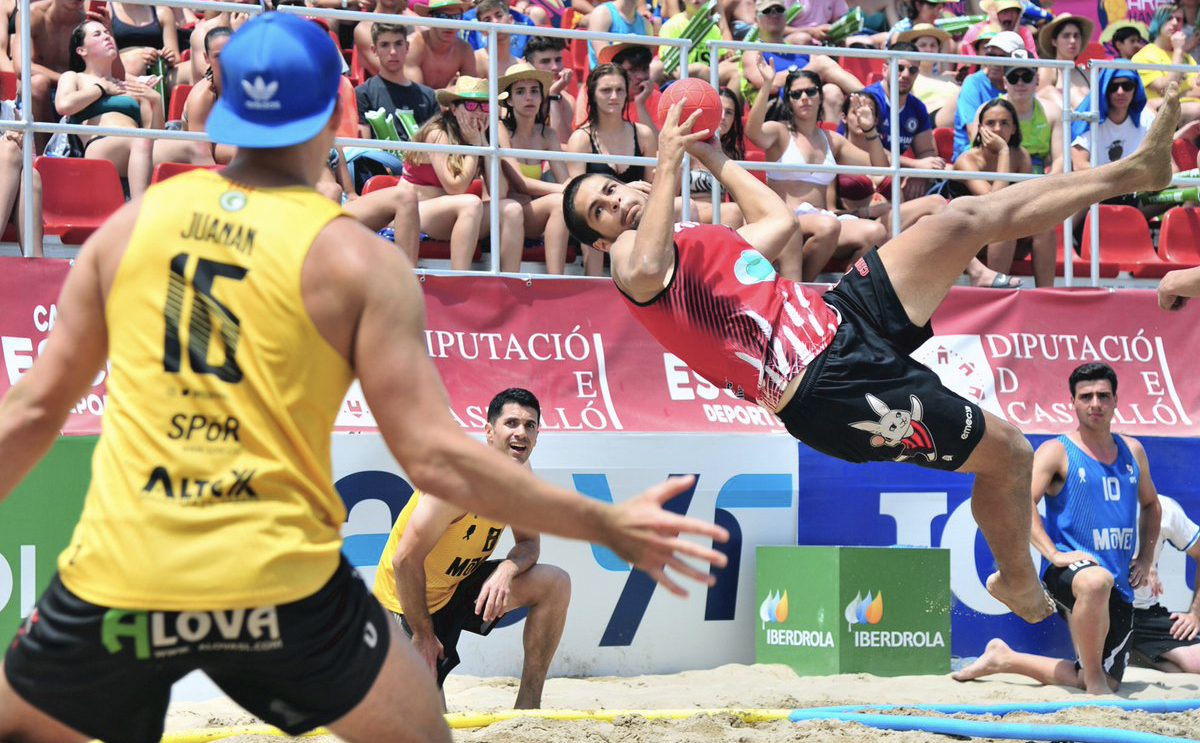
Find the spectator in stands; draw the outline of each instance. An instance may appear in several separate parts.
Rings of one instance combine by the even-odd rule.
[[[788,43],[817,45],[825,43],[827,35],[833,23],[851,11],[846,0],[802,0],[803,7],[789,25],[785,37]],[[860,36],[845,39],[844,43],[848,45],[859,43],[866,45],[871,45],[868,39]]]
[[[10,219],[17,219],[19,237],[24,238],[27,229],[32,231],[32,249],[29,257],[43,257],[41,210],[41,178],[36,168],[31,170],[34,220],[32,224],[26,224],[24,218],[24,207],[22,143],[23,137],[21,132],[11,130],[0,133],[0,234],[4,233]],[[7,117],[16,116],[15,107],[5,106]]]
[[[629,75],[623,68],[611,63],[602,63],[591,70],[586,83],[586,115],[583,125],[572,134],[567,145],[567,151],[603,155],[636,156],[655,157],[657,153],[657,138],[655,130],[645,124],[630,122],[626,110],[629,94]],[[625,183],[648,182],[653,180],[653,166],[568,162],[567,167],[570,178],[586,172],[608,174]],[[600,275],[603,267],[603,254],[588,246],[584,246],[584,263],[586,275]]]
[[[1075,61],[1083,52],[1089,43],[1094,29],[1091,19],[1063,12],[1040,30],[1038,38],[1044,58]],[[1044,68],[1041,74],[1039,95],[1045,100],[1054,102],[1060,106],[1063,99],[1063,85],[1058,68]],[[1088,92],[1089,79],[1086,69],[1078,64],[1070,70],[1070,100],[1072,106],[1076,106]]]
[[[102,22],[86,20],[73,30],[70,37],[71,48],[70,69],[60,77],[55,98],[57,110],[72,123],[125,128],[163,128],[162,99],[152,86],[156,77],[116,79],[109,73],[118,54],[111,32]],[[152,141],[145,138],[95,135],[83,138],[84,158],[112,160],[121,175],[127,179],[131,197],[139,197],[149,185],[152,166]]]
[[[1020,23],[1024,7],[1021,0],[982,0],[979,7],[989,16],[985,20],[970,26],[964,34],[959,45],[959,53],[973,55],[977,53],[977,40],[984,31],[990,29],[1017,33],[1021,37],[1024,47],[1031,57],[1037,57],[1037,49],[1034,38],[1029,26]]]
[[[976,134],[971,146],[954,163],[954,170],[996,173],[1032,173],[1032,163],[1029,152],[1022,146],[1022,131],[1018,122],[1017,112],[1011,103],[1003,98],[996,98],[984,104],[979,110]],[[1022,241],[1012,240],[986,246],[987,266],[999,273],[997,279],[1001,286],[1010,282],[1007,275],[1011,268],[1019,243],[1031,243],[1033,269],[1036,287],[1053,286],[1055,269],[1056,239],[1051,229]],[[985,195],[1009,186],[1012,181],[975,178],[950,182],[952,190],[960,195]]]
[[[742,93],[747,100],[753,102],[764,84],[760,77],[762,67],[758,60],[765,58],[774,69],[770,92],[777,91],[791,72],[800,69],[811,71],[826,81],[822,98],[826,104],[825,119],[836,120],[845,96],[862,88],[862,83],[856,77],[840,67],[833,59],[825,55],[810,55],[802,53],[759,52],[755,50],[746,50],[741,57],[742,77]],[[786,28],[785,9],[785,0],[756,0],[757,24],[759,31],[759,42],[776,44],[783,43],[783,35]]]
[[[220,95],[220,54],[232,31],[228,26],[210,27],[205,35],[203,57],[206,64],[205,72],[189,93],[184,105],[182,116],[183,130],[191,132],[205,132],[208,116]],[[159,139],[153,143],[153,162],[182,162],[207,165],[229,163],[236,151],[235,146],[204,141],[191,141],[168,139]]]
[[[541,159],[528,161],[505,157],[506,177],[511,186],[510,197],[522,206],[525,234],[531,237],[543,236],[547,273],[562,274],[564,270],[568,238],[567,228],[563,218],[561,193],[568,178],[566,163],[551,159],[547,167]],[[498,82],[498,89],[508,94],[499,133],[500,146],[534,150],[561,151],[559,135],[549,125],[549,102],[544,93],[555,78],[552,72],[536,69],[527,63],[519,63],[507,69]]]
[[[953,127],[955,109],[960,88],[953,71],[948,71],[950,65],[924,60],[920,62],[920,72],[910,92],[925,104],[934,127]],[[898,43],[911,42],[919,53],[942,53],[944,44],[950,41],[949,34],[931,24],[920,24],[897,35]]]
[[[227,11],[207,11],[201,10],[196,12],[202,17],[197,22],[190,35],[191,65],[192,80],[199,80],[204,74],[208,66],[203,54],[204,50],[203,45],[209,31],[213,28],[224,26],[230,27],[236,30],[250,17],[245,13],[234,13]],[[251,0],[239,0],[247,3]]]
[[[1104,93],[1099,102],[1100,122],[1095,127],[1098,157],[1097,164],[1104,164],[1116,160],[1133,151],[1142,140],[1154,116],[1147,105],[1147,97],[1140,79],[1134,71],[1102,68],[1099,73],[1098,84]],[[1077,121],[1073,127],[1072,156],[1073,170],[1091,168],[1090,159],[1092,126],[1085,121]],[[1076,109],[1083,111],[1088,110],[1089,100],[1086,96]]]
[[[659,123],[656,117],[661,92],[649,80],[649,70],[652,54],[650,48],[639,44],[619,43],[609,45],[600,51],[599,59],[601,64],[611,63],[622,69],[627,74],[629,89],[629,99],[625,112],[626,119],[644,124],[657,132]],[[574,123],[576,130],[585,124],[588,107],[588,88],[586,84],[580,88],[576,102]]]
[[[157,73],[156,63],[161,60],[167,75],[167,87],[172,86],[178,82],[191,83],[190,65],[177,70],[180,60],[180,47],[173,9],[169,7],[112,2],[107,5],[110,16],[111,30],[127,75],[137,76]]]
[[[16,18],[19,4],[17,0],[0,0],[0,71],[7,72],[15,72],[16,68],[12,55],[14,40],[17,33]]]
[[[1195,67],[1196,61],[1185,49],[1189,38],[1184,30],[1184,11],[1179,5],[1172,3],[1158,6],[1149,28],[1153,40],[1134,55],[1132,61],[1160,64],[1181,64]],[[1181,90],[1182,122],[1200,119],[1200,87],[1196,73],[1166,72],[1142,69],[1139,73],[1146,93],[1149,110],[1156,110],[1162,101],[1162,94],[1169,82],[1178,82]]]
[[[732,37],[723,29],[722,21],[710,25],[706,34],[688,51],[688,76],[701,78],[706,81],[710,80],[711,53],[707,44],[707,40],[727,39]],[[662,26],[658,35],[667,38],[680,38],[693,17],[707,4],[708,0],[682,0],[684,10],[670,17]],[[738,66],[735,60],[736,56],[731,50],[725,50],[718,59],[718,72],[720,85],[730,85],[738,75]],[[650,64],[651,79],[659,86],[668,79],[678,78],[680,74],[680,65],[676,65],[670,74],[666,74],[663,67],[663,57],[673,47],[659,46],[657,57]]]
[[[1005,90],[1006,82],[1004,76],[1007,67],[1000,65],[983,65],[982,69],[965,77],[957,102],[955,121],[954,160],[967,149],[976,134],[976,116],[979,108],[986,102],[1001,95]],[[982,56],[1030,58],[1021,37],[1012,32],[1000,32],[987,41]]]
[[[380,231],[389,225],[393,225],[393,239],[395,244],[409,259],[414,267],[417,263],[420,238],[420,212],[418,206],[416,187],[401,179],[396,185],[351,198],[343,206],[346,212],[372,230]]]
[[[483,156],[410,151],[405,154],[404,179],[413,185],[418,198],[421,230],[433,238],[450,242],[452,268],[463,271],[470,268],[477,241],[490,233],[485,200],[469,191],[474,179],[488,176]],[[462,74],[453,87],[437,90],[437,101],[444,108],[427,121],[417,132],[414,141],[442,144],[483,146],[488,142],[485,135],[489,109],[487,80]],[[499,184],[487,184],[491,198],[500,199],[501,271],[516,271],[519,267],[524,240],[523,213],[520,205],[505,197],[507,186],[502,172]],[[507,98],[502,92],[500,100]]]
[[[769,79],[773,68],[760,58],[760,77],[764,83],[750,110],[746,128],[747,139],[764,150],[766,162],[818,164],[828,166],[843,164],[884,166],[887,161],[878,133],[868,134],[871,152],[864,152],[841,135],[820,128],[822,81],[817,74],[807,70],[789,72],[782,89],[784,98],[783,120],[766,122]],[[778,259],[781,276],[812,282],[832,257],[854,258],[885,241],[888,230],[881,223],[868,218],[866,213],[839,215],[829,209],[834,206],[836,173],[795,170],[768,170],[768,182],[796,212],[801,231]],[[856,95],[848,119],[848,130],[875,132],[874,108]]]
[[[1033,67],[1008,67],[1005,74],[1007,92],[1003,97],[1012,104],[1017,113],[1022,146],[1030,155],[1032,172],[1037,174],[1063,172],[1062,126],[1061,107],[1056,103],[1040,100],[1036,94],[1039,70]]]
[[[31,5],[29,23],[30,39],[32,115],[36,121],[57,122],[58,116],[55,111],[55,90],[61,76],[68,71],[72,50],[70,42],[73,31],[87,17],[107,24],[106,16],[85,11],[84,3],[79,0],[46,0]],[[19,29],[11,35],[13,59],[19,73],[23,72],[20,67],[22,54]],[[117,80],[125,79],[125,71],[118,57],[114,57],[112,69],[104,72]],[[44,149],[49,134],[36,134],[36,151]],[[18,25],[24,20],[18,17]]]
[[[935,24],[936,20],[941,17],[944,5],[951,0],[907,0],[908,15],[902,18],[889,29],[886,43],[890,45],[896,41],[899,33],[909,30],[918,24]],[[951,40],[947,52],[953,53],[956,47]]]
[[[354,46],[365,78],[379,74],[380,64],[378,53],[375,48],[374,27],[381,24],[392,25],[397,25],[407,37],[408,27],[384,21],[364,21],[357,22],[354,31]],[[395,15],[416,15],[409,7],[408,0],[374,0],[372,11],[376,13]]]
[[[898,119],[901,134],[899,148],[901,153],[911,150],[911,156],[901,155],[900,162],[903,167],[941,170],[949,165],[938,154],[932,131],[933,125],[924,103],[912,93],[913,86],[919,74],[919,63],[914,59],[897,59],[898,70],[897,77],[897,101],[900,109]],[[883,148],[890,154],[891,141],[889,96],[886,77],[862,89],[874,98],[877,105],[878,124],[877,128]],[[928,191],[929,184],[926,179],[911,177],[906,179],[903,190],[905,200],[920,198]],[[894,51],[916,52],[916,47],[910,42],[898,42],[889,47]],[[839,126],[839,132],[845,134],[845,124]]]
[[[530,38],[526,45],[526,61],[536,69],[550,71],[555,75],[548,89],[547,98],[550,105],[550,117],[549,124],[559,136],[564,145],[573,129],[574,109],[573,97],[569,94],[573,71],[564,64],[565,41],[561,38],[555,37],[536,36]]]
[[[626,34],[647,35],[649,27],[647,21],[638,11],[637,0],[610,0],[598,6],[588,17],[588,30],[595,32],[604,32],[618,34]],[[589,41],[588,55],[589,59],[589,66],[593,68],[602,63],[597,56],[601,49],[612,44],[612,42],[593,39]]]
[[[515,11],[525,14],[535,26],[562,28],[562,19],[567,6],[560,0],[517,0],[512,6]]]
[[[411,111],[417,124],[421,125],[438,111],[435,91],[428,86],[409,79],[406,74],[409,49],[409,40],[404,25],[376,22],[370,27],[371,52],[378,62],[377,74],[355,88],[358,111],[359,136],[368,138],[374,135],[366,117],[367,113],[382,109],[388,114],[400,109]],[[408,136],[402,126],[396,126],[401,138],[407,140]]]
[[[1147,27],[1142,22],[1125,20],[1112,23],[1104,29],[1100,37],[1100,42],[1110,42],[1117,51],[1118,58],[1131,60],[1136,53],[1147,44],[1150,35]]]
[[[410,40],[411,45],[406,62],[406,74],[409,79],[436,89],[446,88],[460,75],[478,77],[474,51],[468,43],[459,37],[454,28],[421,28]],[[419,16],[458,21],[469,4],[458,0],[433,0],[427,4],[417,4],[413,7]]]
[[[475,7],[476,18],[480,21],[493,23],[513,24],[513,17],[506,0],[484,0]],[[500,73],[522,60],[513,56],[511,49],[512,36],[508,34],[497,33],[497,44],[498,56],[496,68]],[[486,78],[489,73],[488,51],[486,43],[487,34],[481,34],[485,42],[483,47],[475,51],[476,65],[479,76]]]

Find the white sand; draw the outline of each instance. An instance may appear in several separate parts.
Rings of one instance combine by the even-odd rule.
[[[630,710],[635,709],[790,708],[843,704],[976,703],[1085,699],[1083,692],[1041,685],[1020,676],[1003,674],[964,684],[945,676],[879,677],[863,674],[800,678],[784,665],[730,665],[708,670],[683,672],[669,675],[628,677],[554,678],[547,680],[543,700],[545,708]],[[943,743],[948,737],[926,732],[890,732],[834,721],[746,723],[728,716],[653,721],[631,717],[608,722],[590,720],[556,721],[526,718],[503,721],[484,728],[455,730],[455,742],[548,743],[569,740],[633,743],[681,743],[688,741],[723,743],[765,743],[769,741],[881,741]],[[1072,710],[1046,715],[1021,713],[1005,716],[1004,721],[1110,726],[1184,737],[1200,735],[1200,711],[1164,714],[1104,709]],[[482,678],[452,674],[445,685],[450,712],[508,710],[516,696],[516,678]],[[1105,699],[1200,698],[1200,675],[1166,674],[1139,668],[1127,670],[1120,694]],[[173,705],[168,722],[169,729],[246,725],[258,722],[226,699]],[[235,743],[278,743],[282,738],[259,735],[241,735],[225,739]],[[316,743],[337,740],[330,735],[304,739]],[[989,719],[965,715],[964,719]]]

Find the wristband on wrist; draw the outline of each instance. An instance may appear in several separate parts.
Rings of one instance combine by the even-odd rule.
[[[558,101],[562,99],[562,94],[548,94],[547,98],[551,101]]]
[[[101,96],[99,97],[103,98],[106,94],[107,96],[107,91],[103,86],[98,83],[94,86],[101,90]]]

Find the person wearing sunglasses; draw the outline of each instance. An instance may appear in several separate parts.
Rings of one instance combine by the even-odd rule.
[[[451,267],[456,270],[470,270],[477,242],[491,233],[486,200],[470,191],[473,181],[481,177],[485,179],[485,195],[500,199],[500,270],[516,271],[519,267],[524,241],[524,223],[521,205],[506,197],[508,186],[502,170],[499,183],[486,184],[488,169],[484,158],[476,155],[409,151],[405,155],[404,180],[413,185],[417,196],[421,231],[433,239],[450,241]],[[437,90],[437,99],[442,109],[421,126],[412,141],[440,144],[486,146],[489,108],[487,80],[464,75],[459,77],[454,86]],[[505,100],[508,94],[500,93],[497,100]]]
[[[436,89],[444,88],[450,85],[458,75],[479,76],[475,53],[470,44],[458,36],[455,28],[427,28],[416,27],[420,30],[412,35],[404,72],[409,79]],[[470,3],[459,0],[433,0],[427,4],[418,3],[411,6],[419,16],[447,20],[461,20],[463,11],[470,7]]]
[[[1100,121],[1096,124],[1078,120],[1072,127],[1072,167],[1077,170],[1091,167],[1090,154],[1094,133],[1097,150],[1097,164],[1112,162],[1134,151],[1144,136],[1155,115],[1147,107],[1147,96],[1136,71],[1101,68],[1098,79],[1098,89],[1104,93],[1098,102]],[[1081,113],[1090,109],[1090,93],[1075,109]]]
[[[1063,167],[1062,120],[1060,104],[1040,99],[1037,94],[1040,71],[1032,67],[1010,67],[1005,74],[1007,92],[1002,96],[1011,103],[1017,113],[1023,147],[1030,154],[1032,171],[1036,174],[1061,172]]]

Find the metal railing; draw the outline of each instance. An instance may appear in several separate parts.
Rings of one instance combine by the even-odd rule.
[[[886,62],[890,132],[890,166],[826,165],[738,161],[746,169],[798,170],[892,176],[892,235],[900,233],[901,178],[907,176],[942,179],[1026,180],[1040,175],[908,168],[900,166],[898,59],[908,60],[1044,68],[1067,70],[1076,67],[1073,61],[923,53],[855,48],[836,48],[836,55],[882,59]],[[283,5],[276,10],[326,20],[385,22],[408,26],[480,31],[487,33],[489,99],[494,103],[498,94],[498,35],[540,36],[640,44],[648,47],[679,46],[684,60],[694,44],[688,39],[497,23]],[[488,183],[499,183],[501,157],[575,162],[654,166],[657,158],[501,147],[499,143],[499,109],[493,104],[489,108],[489,142],[485,145],[454,145],[358,138],[337,138],[334,145],[410,151],[477,155],[488,159]],[[134,129],[40,122],[32,120],[31,74],[21,74],[22,117],[18,120],[0,120],[0,129],[16,129],[24,132],[22,160],[25,174],[33,172],[33,133],[65,133],[208,141],[203,133],[147,129]],[[706,41],[712,59],[719,59],[721,49],[828,55],[834,48],[712,39]],[[263,6],[212,0],[122,0],[131,4],[158,5],[249,14],[264,12]],[[1091,114],[1078,114],[1071,109],[1069,84],[1063,86],[1062,125],[1063,171],[1071,171],[1071,121],[1083,118],[1098,122],[1098,97],[1091,96]],[[1096,90],[1099,68],[1195,72],[1193,67],[1182,65],[1156,65],[1117,60],[1090,60],[1090,90]],[[499,198],[489,198],[490,272],[500,274]],[[1091,205],[1091,284],[1099,284],[1098,206]],[[682,217],[686,222],[690,212],[690,161],[685,154],[681,181]],[[21,71],[30,70],[31,41],[28,23],[21,24]],[[25,225],[33,224],[32,178],[23,179]],[[714,223],[720,219],[721,185],[713,178],[712,203]],[[1073,285],[1073,261],[1065,260],[1064,282]],[[24,255],[31,255],[31,230],[22,233]],[[1090,128],[1092,167],[1096,165],[1095,127]],[[19,0],[21,16],[28,18],[30,0]],[[711,83],[718,88],[718,65],[711,64]],[[1172,184],[1199,185],[1200,179],[1174,179]],[[1071,234],[1072,216],[1063,221],[1067,236]],[[688,64],[679,64],[680,78],[688,76]]]

